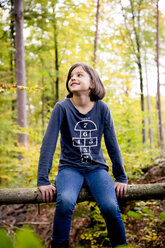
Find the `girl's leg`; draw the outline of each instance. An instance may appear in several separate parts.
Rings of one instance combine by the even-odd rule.
[[[70,168],[65,168],[60,171],[59,172],[56,178],[55,183],[57,191],[56,209],[55,212],[53,229],[52,240],[53,238],[53,243],[65,243],[69,239],[69,235],[71,223],[72,213],[76,203],[78,195],[83,184],[84,177],[79,172],[74,169]]]
[[[121,216],[116,196],[114,185],[114,183],[109,174],[105,169],[97,169],[85,174],[85,182],[95,199],[106,222],[108,233],[112,246],[113,247],[126,244],[126,239],[124,225]]]

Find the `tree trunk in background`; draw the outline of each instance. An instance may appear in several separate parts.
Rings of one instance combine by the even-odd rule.
[[[17,112],[18,110],[17,116],[17,120],[18,128],[21,127],[26,128],[27,126],[26,102],[26,91],[24,90],[19,89],[19,85],[20,86],[26,87],[25,76],[25,65],[24,50],[23,29],[23,5],[22,0],[15,0],[14,3],[15,26],[16,35],[15,36],[15,46],[16,50],[15,54],[16,66],[16,80],[18,88],[17,89]],[[18,133],[18,143],[25,146],[27,145],[27,135],[22,133]]]
[[[41,104],[42,102],[41,111],[42,127],[42,133],[44,136],[45,130],[45,88],[44,73],[43,74],[45,67],[44,69],[45,65],[44,67],[44,61],[45,60],[41,59],[42,70],[41,83],[43,90],[42,88],[41,95]],[[41,36],[40,40],[41,40],[42,47],[44,46],[43,43],[43,32],[45,23],[42,18],[41,27]],[[41,9],[42,17],[44,14],[44,7],[42,4]]]
[[[156,56],[157,72],[157,103],[158,119],[159,135],[159,144],[162,148],[164,147],[163,134],[162,120],[161,107],[160,90],[160,86],[159,69],[159,47],[160,49],[159,44],[159,0],[157,0],[156,5],[156,17],[157,21],[156,30]]]
[[[53,6],[53,21],[54,37],[54,45],[55,61],[55,79],[56,77],[55,82],[55,102],[58,102],[59,100],[59,69],[58,54],[58,47],[57,32],[57,22],[55,10],[55,6]]]
[[[142,63],[141,60],[141,50],[140,31],[140,15],[141,5],[142,1],[140,0],[138,3],[138,13],[135,15],[134,7],[133,2],[132,0],[129,0],[131,9],[130,10],[131,17],[132,21],[132,25],[133,31],[131,30],[132,31],[129,30],[127,14],[128,10],[126,10],[126,14],[122,4],[122,0],[120,0],[120,3],[124,20],[127,33],[127,37],[126,38],[130,44],[130,48],[132,49],[132,54],[134,54],[136,58],[135,64],[136,63],[138,67],[139,78],[140,82],[140,96],[141,102],[142,120],[142,142],[143,144],[146,143],[146,128],[144,115],[145,111],[144,99],[143,86]],[[135,16],[137,19],[137,25],[135,25]],[[132,38],[132,33],[133,33],[135,38]]]
[[[148,74],[147,69],[146,56],[146,52],[145,55],[145,68],[146,80],[147,96],[147,100],[148,116],[149,132],[150,147],[153,148],[153,139],[152,124],[151,112],[150,99],[149,91],[148,80]]]
[[[136,49],[136,54],[138,69],[139,73],[140,85],[141,105],[142,117],[142,142],[145,143],[146,143],[146,132],[145,119],[144,115],[145,111],[144,99],[143,84],[142,66],[141,57],[141,48],[140,35],[139,37],[140,31],[140,12],[141,2],[143,1],[139,1],[138,16],[137,15],[138,21],[138,29],[136,28],[135,23],[135,18],[133,2],[134,1],[130,0],[132,19],[134,33],[135,37]]]
[[[14,7],[14,1],[12,0],[10,0],[11,9],[10,10],[10,45],[12,49],[13,48],[14,49],[15,44],[14,27],[14,19],[13,15]],[[15,80],[14,73],[14,51],[11,49],[10,52],[10,73],[11,75],[10,82],[13,86]],[[14,112],[16,108],[16,99],[14,99],[16,98],[12,99],[11,105],[12,113],[12,118],[15,119],[15,115]]]
[[[97,0],[97,4],[96,17],[96,29],[95,33],[94,48],[94,68],[96,68],[97,58],[97,54],[98,40],[98,32],[99,20],[99,16],[100,4],[100,0]]]

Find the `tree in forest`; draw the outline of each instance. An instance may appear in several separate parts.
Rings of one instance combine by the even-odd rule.
[[[120,2],[124,19],[125,23],[126,31],[127,34],[126,39],[128,39],[129,44],[133,54],[135,55],[136,59],[135,61],[138,67],[139,78],[140,82],[140,95],[141,101],[142,121],[142,142],[145,143],[146,143],[146,134],[145,121],[144,114],[145,110],[144,99],[144,88],[143,84],[142,65],[142,60],[141,41],[141,36],[140,38],[141,32],[141,25],[140,21],[141,13],[141,7],[143,3],[143,0],[133,1],[135,0],[129,0],[130,5],[130,9],[129,12],[127,7],[127,13],[125,10],[122,3],[122,0],[120,0]],[[128,25],[129,21],[128,19],[128,15],[127,15],[130,11],[132,21],[131,22],[131,30],[130,30]]]
[[[158,118],[158,122],[159,138],[159,144],[162,148],[164,147],[163,134],[162,117],[161,111],[161,107],[160,90],[160,85],[159,68],[159,53],[160,49],[159,42],[159,0],[157,0],[156,3],[156,57],[157,73],[157,104]]]
[[[23,20],[24,22],[23,15],[23,5],[22,0],[15,0],[14,3],[14,7],[15,25],[15,29],[16,33],[15,38],[15,49],[16,47],[15,56],[15,60],[16,64],[15,68],[16,72],[17,92],[17,120],[18,128],[25,128],[27,127],[26,103],[26,92],[23,87],[26,87],[25,74],[25,65],[24,50],[23,29]],[[18,140],[19,144],[26,146],[27,144],[27,135],[23,133],[21,133],[21,129],[20,129],[18,135]]]
[[[53,9],[53,17],[52,19],[53,23],[54,39],[54,51],[55,59],[54,57],[55,65],[55,102],[58,102],[59,100],[59,62],[58,45],[58,37],[57,22],[56,11],[55,6],[56,8],[57,0],[55,5],[54,3],[52,7]]]
[[[147,64],[146,59],[147,61],[146,56],[146,51],[145,53],[145,62],[144,60],[145,64],[145,67],[146,81],[147,97],[147,102],[148,116],[149,132],[150,147],[153,148],[153,137],[152,124],[151,109],[150,99],[149,90],[148,74],[147,68]]]
[[[94,64],[94,68],[96,68],[97,58],[97,54],[98,40],[98,33],[99,19],[100,2],[100,0],[97,0],[97,4],[96,15],[96,23],[95,27],[96,27],[95,33],[94,46],[94,60],[93,58]]]
[[[14,53],[13,51],[15,46],[15,42],[14,27],[14,19],[13,15],[14,5],[14,1],[12,0],[10,0],[11,9],[10,10],[10,45],[12,49],[10,49],[10,70],[11,76],[10,83],[13,84],[14,84],[15,79],[14,72],[15,68],[14,67]],[[16,108],[16,102],[14,98],[12,101],[12,110],[13,112]]]
[[[136,107],[136,117],[124,113],[131,113],[132,109],[129,101],[134,102],[131,97],[134,82],[137,78],[137,56],[138,54],[132,22],[131,5],[126,1],[122,1],[125,14],[127,17],[127,22],[128,32],[118,16],[118,23],[113,18],[113,11],[119,10],[119,6],[120,0],[102,1],[97,0],[93,1],[87,1],[77,4],[76,0],[60,1],[47,0],[33,1],[24,0],[24,26],[26,37],[25,41],[26,63],[26,83],[29,88],[37,85],[43,89],[39,92],[27,92],[27,111],[29,123],[29,127],[40,132],[39,127],[43,126],[44,133],[44,126],[48,120],[50,112],[57,100],[65,97],[65,80],[66,72],[71,64],[81,60],[93,66],[94,57],[93,48],[95,43],[95,50],[97,66],[107,89],[107,103],[114,105],[115,99],[118,100],[120,108],[120,115],[123,115],[123,122],[128,124],[122,129],[122,123],[118,122],[122,138],[124,131],[129,130],[130,137],[128,137],[129,151],[137,142],[141,148],[140,135],[135,139],[135,133],[132,124],[137,125],[139,135],[141,126],[139,120],[141,117],[139,100],[134,103]],[[155,20],[150,14],[153,9],[154,4],[149,3],[145,0],[141,0],[143,3],[140,10],[140,24],[141,24],[139,36],[141,57],[141,63],[144,63],[144,51],[146,39],[145,32],[153,36],[148,36],[146,52],[147,54],[147,66],[150,65],[149,54],[153,54],[155,50]],[[138,4],[139,0],[132,0],[135,19],[135,28],[138,33]],[[9,50],[8,56],[4,62],[9,65]],[[98,40],[98,33],[97,19],[99,21],[99,43]],[[9,29],[5,28],[9,38]],[[8,17],[8,28],[10,21],[10,17]],[[153,126],[156,125],[153,116]],[[119,110],[113,109],[118,114]],[[131,48],[133,43],[135,49]],[[121,139],[122,144],[125,139]],[[151,108],[154,105],[152,101]],[[97,13],[99,18],[96,19]],[[0,51],[4,54],[6,52]],[[98,11],[95,10],[99,7]]]

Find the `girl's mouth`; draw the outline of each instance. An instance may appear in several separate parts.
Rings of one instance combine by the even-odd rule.
[[[79,85],[79,83],[75,82],[73,82],[72,81],[71,86],[75,85]]]

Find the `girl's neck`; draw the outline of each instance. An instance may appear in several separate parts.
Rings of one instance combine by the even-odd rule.
[[[73,104],[77,107],[85,107],[91,105],[92,101],[91,101],[89,96],[83,95],[80,96],[79,94],[79,96],[75,95],[73,95],[73,97],[71,99]]]
[[[79,112],[83,114],[87,114],[93,107],[95,103],[96,102],[91,101],[90,97],[89,96],[85,96],[83,95],[79,96],[73,95],[72,99],[71,97],[70,99],[73,105],[77,108]]]

